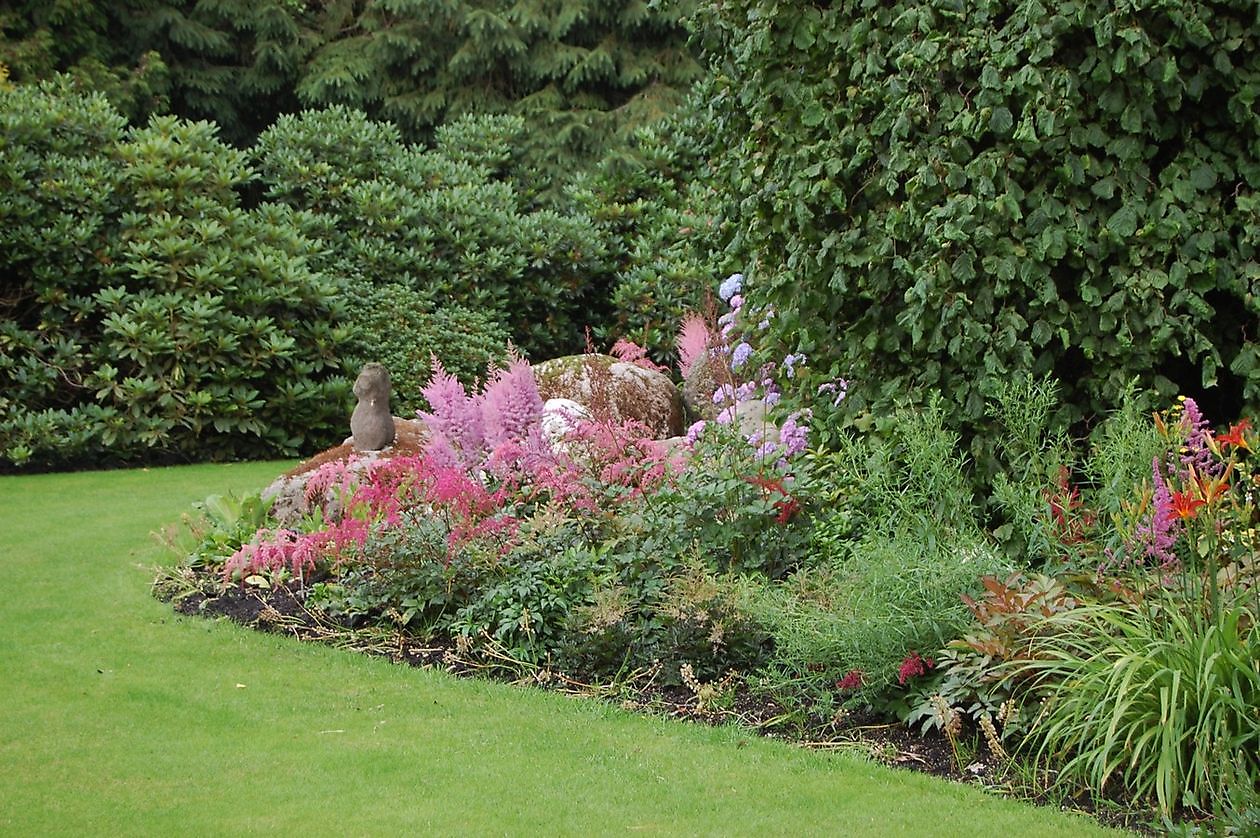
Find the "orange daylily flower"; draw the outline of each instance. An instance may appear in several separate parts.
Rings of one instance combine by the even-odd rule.
[[[1183,520],[1196,517],[1198,508],[1207,505],[1205,501],[1195,497],[1187,492],[1173,492],[1172,497],[1172,512]]]
[[[1217,434],[1214,441],[1223,448],[1226,445],[1231,445],[1243,448],[1249,451],[1251,450],[1249,445],[1244,437],[1245,432],[1250,429],[1251,423],[1249,419],[1244,419],[1240,422],[1231,426],[1228,432],[1223,434]]]

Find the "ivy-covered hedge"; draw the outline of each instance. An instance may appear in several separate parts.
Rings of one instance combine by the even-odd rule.
[[[1005,0],[841,0],[826,5],[787,0],[734,0],[706,7],[699,23],[717,75],[717,136],[726,144],[724,178],[742,200],[737,248],[754,264],[749,283],[753,296],[778,306],[777,333],[813,358],[815,368],[852,377],[851,403],[877,407],[911,392],[941,391],[950,399],[955,422],[976,428],[986,399],[1018,371],[1053,374],[1063,385],[1067,420],[1087,418],[1111,407],[1133,377],[1162,394],[1203,391],[1219,416],[1260,404],[1260,24],[1251,0],[1204,3],[1181,0],[1076,0],[1060,4]]]
[[[244,154],[223,144],[210,124],[155,117],[148,126],[124,131],[123,118],[99,95],[79,95],[62,82],[0,90],[0,462],[46,466],[81,465],[157,458],[212,459],[297,453],[343,435],[349,387],[336,350],[349,334],[336,325],[341,318],[339,285],[309,267],[315,244],[300,234],[285,207],[242,208],[239,189],[253,176]]]

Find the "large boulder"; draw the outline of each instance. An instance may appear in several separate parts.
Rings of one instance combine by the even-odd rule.
[[[568,399],[587,409],[597,421],[619,422],[631,420],[644,424],[652,438],[663,439],[680,435],[683,429],[684,414],[681,396],[671,379],[662,373],[605,355],[585,354],[557,358],[534,365],[533,371],[542,399]]]

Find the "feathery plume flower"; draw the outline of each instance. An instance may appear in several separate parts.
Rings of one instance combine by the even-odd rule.
[[[689,376],[696,364],[707,357],[709,348],[714,344],[714,337],[704,319],[697,315],[690,313],[683,321],[676,344],[679,355],[679,367],[684,377]]]
[[[538,426],[541,421],[544,406],[531,368],[528,362],[521,358],[515,358],[505,370],[497,370],[485,388],[482,397],[482,413],[486,445],[492,449],[505,442],[519,442],[528,438],[530,429]]]

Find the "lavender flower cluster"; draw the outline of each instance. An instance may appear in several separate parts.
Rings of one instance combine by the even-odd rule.
[[[724,371],[712,395],[712,402],[721,408],[714,420],[721,425],[738,426],[743,415],[764,414],[781,402],[782,395],[777,376],[795,380],[799,370],[808,364],[805,353],[791,352],[777,362],[766,362],[752,371],[751,362],[756,354],[755,333],[743,326],[748,322],[757,322],[757,332],[766,329],[774,315],[773,308],[754,312],[743,296],[744,276],[736,272],[719,284],[718,295],[730,308],[718,318],[716,346],[709,348],[715,367]],[[762,427],[740,429],[758,459],[775,460],[779,468],[786,469],[789,460],[806,449],[812,412],[808,407],[790,413],[778,426],[765,417]],[[833,406],[838,406],[847,394],[848,383],[841,379],[820,385],[818,395],[828,394]],[[686,436],[686,445],[694,447],[708,424],[703,420],[691,425]],[[749,403],[760,402],[760,410]]]

